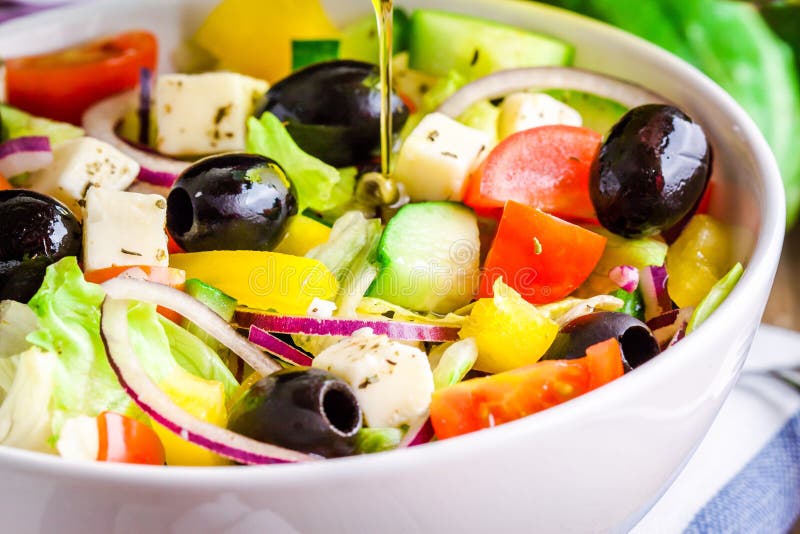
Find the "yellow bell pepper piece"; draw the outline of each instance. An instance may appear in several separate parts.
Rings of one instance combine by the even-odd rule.
[[[203,379],[182,371],[159,384],[159,388],[163,391],[179,406],[197,418],[221,427],[227,426],[227,416],[225,392],[221,383]],[[191,443],[154,421],[153,428],[164,446],[167,464],[181,466],[203,466],[226,465],[229,461],[200,446]]]
[[[322,223],[304,215],[295,215],[290,218],[287,224],[285,233],[281,240],[275,248],[274,252],[299,256],[305,256],[308,251],[315,247],[328,241],[331,232],[331,228]]]
[[[195,35],[195,42],[213,54],[224,68],[273,82],[280,80],[291,72],[291,40],[333,38],[338,35],[338,31],[327,16],[319,0],[223,0],[211,13]]]
[[[714,285],[727,273],[734,261],[733,246],[734,242],[733,229],[708,215],[701,214],[694,216],[678,238],[670,247],[666,257],[667,281],[667,290],[672,300],[680,307],[697,306],[709,292]]]
[[[558,331],[558,325],[544,313],[528,302],[499,278],[493,285],[494,297],[478,300],[458,335],[463,339],[474,337],[478,346],[478,357],[474,369],[491,373],[499,373],[534,363],[543,356],[554,340]]]
[[[317,260],[273,252],[255,251],[210,251],[170,255],[170,266],[186,271],[187,279],[196,278],[237,299],[240,305],[261,310],[273,310],[277,313],[289,315],[305,315],[313,299],[334,300],[339,289],[336,279],[326,266]]]

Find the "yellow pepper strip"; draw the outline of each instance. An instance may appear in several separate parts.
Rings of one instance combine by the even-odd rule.
[[[291,44],[293,40],[329,38],[337,36],[338,32],[327,16],[319,0],[223,0],[211,13],[195,35],[195,42],[215,56],[224,68],[244,74],[267,80],[273,83],[287,76],[291,71]]]
[[[493,289],[494,297],[478,300],[459,333],[461,339],[475,338],[478,348],[478,358],[473,368],[478,370],[493,373],[499,373],[534,363],[540,359],[551,345],[558,331],[558,325],[544,313],[523,299],[518,293],[502,282],[502,277],[494,283]]]
[[[255,251],[210,251],[170,255],[170,266],[185,270],[188,278],[197,278],[238,300],[240,305],[260,310],[272,310],[276,313],[290,315],[305,315],[313,299],[334,300],[338,290],[338,284],[333,274],[319,261],[307,258],[273,252]]]
[[[227,424],[227,414],[225,392],[221,383],[202,379],[187,372],[179,372],[162,381],[159,386],[177,405],[199,419],[224,428]],[[154,421],[152,426],[164,446],[167,464],[175,466],[203,466],[226,465],[229,461],[204,448],[189,442]]]
[[[331,228],[322,223],[304,215],[295,215],[290,218],[287,224],[285,233],[281,240],[275,248],[274,252],[299,256],[305,256],[311,249],[328,241],[331,232]]]

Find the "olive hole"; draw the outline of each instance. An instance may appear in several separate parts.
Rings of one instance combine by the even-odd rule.
[[[323,394],[322,403],[322,407],[323,415],[330,424],[333,430],[346,437],[354,435],[360,428],[361,424],[361,412],[356,399],[352,392],[334,387],[326,389]]]
[[[624,358],[633,369],[645,363],[661,352],[660,351],[659,345],[650,331],[646,328],[639,326],[632,326],[625,331],[619,339]]]
[[[167,204],[167,225],[173,235],[181,236],[189,231],[193,224],[194,218],[192,201],[187,191],[181,188],[175,188],[169,193]]]

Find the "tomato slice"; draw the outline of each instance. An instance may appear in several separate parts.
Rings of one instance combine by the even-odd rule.
[[[465,202],[478,212],[494,207],[502,206],[505,201],[512,200],[573,220],[593,221],[596,217],[589,193],[589,176],[592,163],[600,148],[602,137],[598,132],[585,128],[561,125],[549,125],[519,132],[505,139],[495,147],[478,170],[467,192]]]
[[[87,282],[99,284],[122,275],[131,278],[145,280],[169,286],[180,290],[184,289],[186,278],[186,272],[183,270],[169,267],[153,266],[114,266],[84,273],[84,277]],[[160,306],[156,309],[161,315],[177,323],[181,323],[181,316],[175,312],[166,308]]]
[[[13,187],[7,179],[1,174],[0,175],[0,191],[12,189]]]
[[[82,44],[55,52],[6,60],[6,76],[8,99],[10,104],[38,116],[79,124],[85,110],[95,103],[109,96],[138,85],[141,68],[155,70],[157,62],[157,41],[153,34],[143,31],[132,31]]]
[[[97,461],[138,464],[165,465],[165,454],[163,446],[155,431],[145,424],[120,414],[112,412],[103,412],[97,417],[99,445]]]
[[[587,356],[581,359],[544,361],[487,377],[469,380],[434,392],[430,409],[430,418],[437,437],[443,439],[495,426],[533,414],[572,399],[622,376],[623,372],[621,351],[618,340],[612,339],[587,348]]]
[[[576,289],[588,278],[601,257],[607,241],[605,237],[538,210],[510,200],[506,205],[494,240],[485,261],[480,283],[479,298],[493,297],[492,287],[496,279],[502,276],[505,282],[532,304],[543,304],[560,300]]]

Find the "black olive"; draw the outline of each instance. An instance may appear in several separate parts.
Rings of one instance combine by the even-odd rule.
[[[369,63],[350,60],[335,60],[312,65],[296,72],[275,84],[266,94],[263,102],[256,110],[257,117],[267,110],[287,124],[287,130],[298,145],[306,152],[334,166],[341,167],[353,165],[369,160],[373,151],[380,146],[380,122],[381,100],[378,67]],[[409,116],[409,110],[397,95],[392,96],[393,131],[398,133]]]
[[[627,237],[640,237],[655,234],[671,227],[695,210],[708,182],[711,165],[711,148],[702,128],[677,108],[668,105],[650,104],[631,109],[612,128],[592,165],[589,188],[591,198],[601,224],[613,233]]]
[[[272,160],[261,156],[237,153],[208,157],[192,165],[180,175],[167,199],[167,227],[170,234],[183,249],[190,252],[214,250],[271,250],[282,236],[288,218],[297,213],[297,202],[294,187],[281,167]]]
[[[573,359],[585,357],[587,347],[615,337],[620,343],[624,364],[627,369],[635,368],[650,360],[660,352],[659,346],[650,328],[643,322],[625,313],[613,312],[595,312],[574,319],[561,328],[554,341],[543,358],[548,360]]]
[[[328,457],[346,456],[355,453],[355,436],[362,426],[362,414],[354,393],[348,384],[325,370],[301,367],[282,370],[261,379],[232,407],[228,428],[256,440],[307,453]]]
[[[53,198],[36,192],[24,190],[0,190],[0,298],[27,302],[40,287],[47,266],[66,256],[78,256],[81,250],[82,230],[79,222],[69,209]]]

